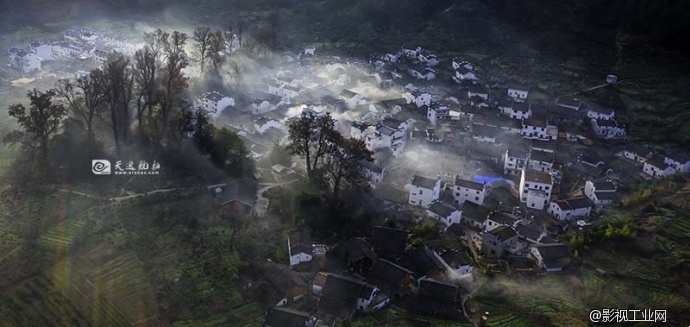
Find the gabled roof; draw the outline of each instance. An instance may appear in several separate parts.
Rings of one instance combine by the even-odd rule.
[[[418,292],[419,295],[449,302],[456,302],[458,299],[459,290],[457,285],[443,283],[436,281],[428,279],[424,279],[420,281]]]
[[[376,255],[371,248],[371,245],[367,241],[362,238],[351,238],[343,243],[343,249],[345,253],[351,261],[356,261],[367,258],[372,259],[372,260],[376,258]]]
[[[328,297],[345,302],[355,304],[361,293],[362,289],[366,284],[365,282],[352,278],[336,274],[329,274],[326,279],[325,285],[323,287],[321,297]]]
[[[666,163],[663,157],[657,154],[653,154],[646,162],[646,163],[651,165],[662,170],[670,166]]]
[[[226,97],[220,93],[215,91],[213,91],[205,93],[201,96],[211,101],[217,102],[221,100]]]
[[[613,108],[607,107],[597,103],[592,102],[588,105],[587,110],[588,111],[609,115],[613,114],[615,112]]]
[[[485,186],[484,184],[478,183],[473,181],[461,179],[458,177],[456,177],[455,184],[455,186],[457,186],[471,189],[479,191],[483,191]]]
[[[556,102],[556,106],[567,108],[575,110],[579,110],[582,105],[582,101],[579,100],[575,98],[563,97],[559,97]]]
[[[526,85],[522,84],[515,83],[511,83],[508,87],[509,90],[513,90],[525,92],[529,92],[530,91],[530,87]]]
[[[495,236],[496,238],[502,242],[504,242],[508,240],[517,236],[517,234],[513,229],[512,227],[506,226],[499,226],[497,227],[492,229],[487,232],[487,233]]]
[[[525,239],[537,241],[541,236],[542,232],[534,228],[527,225],[520,223],[522,224],[518,224],[515,230],[518,236],[525,238]]]
[[[591,200],[586,197],[577,197],[579,198],[575,198],[564,200],[568,205],[569,207],[573,209],[577,209],[591,207],[592,205]]]
[[[449,204],[442,201],[435,201],[429,206],[428,210],[437,215],[444,218],[451,216],[451,214],[459,210],[455,207],[454,206]]]
[[[550,152],[554,152],[556,148],[557,144],[557,142],[556,141],[552,141],[542,140],[532,139],[531,142],[531,149],[536,149],[545,151]]]
[[[416,269],[420,275],[424,276],[435,270],[443,270],[446,268],[433,251],[425,247],[420,247],[413,250],[409,253],[411,259]]]
[[[262,327],[304,327],[307,325],[307,321],[311,318],[310,314],[280,306],[282,307],[274,307],[269,310],[265,318]]]
[[[564,258],[568,258],[571,254],[569,249],[567,245],[560,243],[555,243],[551,244],[545,244],[536,246],[537,250],[541,256],[544,262],[551,261],[555,261]]]
[[[548,173],[538,171],[530,170],[525,170],[523,171],[525,178],[525,182],[530,182],[535,183],[533,182],[544,184],[552,184],[552,175]]]
[[[441,254],[441,258],[451,267],[456,268],[462,266],[471,265],[472,261],[464,254],[459,252],[456,250],[446,250]]]
[[[225,204],[234,201],[238,201],[249,206],[254,206],[256,202],[256,193],[258,189],[258,185],[255,181],[245,178],[239,178],[228,181],[230,182],[223,184],[214,190],[214,198],[218,204]],[[220,193],[215,191],[220,188]]]
[[[577,162],[571,166],[571,169],[577,172],[593,177],[598,177],[602,175],[603,173],[602,169],[593,166],[579,161]]]
[[[619,200],[620,196],[618,192],[602,191],[595,191],[594,193],[597,199],[600,200],[616,201]]]
[[[676,162],[683,164],[690,162],[690,157],[686,154],[679,151],[672,151],[667,154],[666,157],[667,158]]]
[[[516,112],[521,112],[526,113],[530,111],[531,111],[531,107],[529,103],[525,102],[514,102],[512,106],[512,110]]]
[[[360,160],[360,165],[365,169],[371,172],[376,174],[380,174],[383,173],[383,168],[373,163],[366,160],[362,160],[361,162]]]
[[[411,184],[418,187],[429,189],[434,189],[439,179],[434,179],[423,177],[424,176],[414,175],[413,179]]]
[[[290,269],[284,265],[273,265],[275,266],[270,266],[266,269],[265,274],[266,279],[277,289],[278,289],[280,293],[285,294],[296,287],[307,287],[307,282],[303,279],[294,271]]]
[[[488,88],[482,85],[472,85],[468,87],[468,93],[479,94],[487,94],[489,93]]]
[[[483,206],[469,201],[465,201],[462,205],[461,210],[462,208],[462,215],[463,219],[467,219],[478,222],[483,223],[489,215],[491,211],[489,208]]]
[[[402,255],[406,249],[407,245],[408,232],[404,230],[390,228],[378,226],[373,228],[372,237],[373,241],[379,253],[382,253],[398,255]]]
[[[500,133],[500,129],[496,127],[492,126],[483,125],[477,124],[473,124],[472,130],[474,136],[493,138],[496,138]]]
[[[540,162],[553,163],[554,159],[554,154],[549,152],[542,151],[536,150],[532,150],[530,153],[530,160],[538,161]]]
[[[507,152],[507,157],[510,158],[516,158],[525,159],[528,157],[528,153],[525,151],[513,149],[508,149]]]
[[[377,259],[377,260],[372,267],[371,272],[367,279],[371,280],[381,286],[384,284],[392,288],[398,288],[406,276],[412,276],[413,272],[403,267],[384,259]]]
[[[499,211],[494,211],[489,214],[488,219],[489,219],[498,223],[506,225],[510,225],[512,226],[518,219],[518,217],[511,214]]]

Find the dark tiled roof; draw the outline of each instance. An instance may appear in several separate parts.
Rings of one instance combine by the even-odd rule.
[[[526,170],[524,171],[525,177],[525,181],[528,182],[535,182],[545,184],[552,184],[552,178],[551,174],[543,172],[536,171],[530,170]]]
[[[569,206],[573,209],[577,209],[582,208],[591,207],[592,204],[590,200],[586,197],[577,197],[579,198],[574,198],[565,200]]]
[[[665,163],[664,157],[663,157],[659,155],[655,154],[646,161],[648,163],[651,165],[660,169],[664,169],[669,166],[669,165]]]
[[[346,303],[350,303],[354,306],[362,291],[362,289],[366,283],[362,281],[336,274],[328,274],[325,284],[322,290],[322,298],[326,297],[342,301]]]
[[[425,247],[420,247],[410,252],[410,257],[416,269],[420,274],[425,275],[431,272],[436,269],[445,269],[445,267],[442,263],[431,250]]]
[[[616,201],[618,200],[620,196],[619,196],[618,192],[617,192],[596,191],[595,192],[596,198],[599,200],[605,200]]]
[[[448,284],[428,279],[424,279],[420,281],[418,292],[419,295],[449,302],[456,302],[458,298],[459,290],[457,285]]]
[[[441,217],[448,217],[454,212],[459,210],[452,205],[451,205],[442,201],[435,201],[429,206],[428,210]]]
[[[417,175],[415,175],[412,181],[412,185],[428,189],[434,189],[438,180],[434,179],[432,179]]]
[[[307,325],[307,321],[312,317],[307,313],[299,311],[284,307],[272,307],[268,312],[265,318],[262,327],[303,327]]]
[[[596,103],[590,103],[587,108],[587,111],[590,111],[609,115],[613,113],[614,113],[614,109],[610,108],[611,107],[606,107],[600,104]]]
[[[407,244],[408,232],[403,230],[376,226],[373,230],[373,241],[379,253],[396,254],[402,255],[406,249]]]
[[[274,265],[276,266],[271,266],[266,269],[265,276],[271,284],[283,294],[285,294],[292,289],[296,287],[306,287],[307,283],[294,271],[283,265]]]
[[[537,241],[541,236],[541,231],[531,227],[524,224],[518,224],[518,225],[515,229],[517,235],[526,239]]]
[[[367,160],[363,160],[359,162],[363,168],[370,171],[374,173],[380,174],[383,172],[383,168],[377,165],[372,162],[366,161]]]
[[[497,239],[503,242],[504,242],[516,236],[517,236],[517,234],[513,229],[512,227],[504,226],[499,226],[488,231],[489,234],[495,235]]]
[[[472,264],[471,260],[465,255],[455,250],[447,250],[441,254],[441,258],[451,267],[456,267],[468,265]]]
[[[552,152],[556,150],[557,142],[555,141],[538,140],[532,139],[530,143],[531,143],[531,149],[533,149],[544,150],[548,152]]]
[[[514,104],[513,102],[512,109],[513,111],[526,113],[531,110],[529,103],[523,102],[515,102]]]
[[[498,223],[506,225],[510,225],[512,226],[518,219],[518,217],[508,213],[498,211],[494,211],[489,214],[488,220],[489,219]]]
[[[553,163],[554,159],[554,154],[552,153],[547,152],[538,150],[532,150],[530,154],[530,160],[534,160],[536,161],[549,163]]]
[[[484,190],[484,184],[479,183],[472,181],[461,179],[458,176],[455,181],[455,186],[458,186],[475,190],[482,191]]]
[[[493,138],[496,138],[500,133],[500,129],[496,128],[498,127],[477,124],[473,124],[472,130],[474,136]]]
[[[600,168],[589,165],[579,161],[577,162],[571,166],[571,169],[577,172],[593,177],[597,177],[601,176],[603,172]]]
[[[386,284],[393,288],[398,288],[406,276],[412,276],[413,272],[390,261],[383,259],[378,259],[372,267],[369,277],[370,279],[378,284]]]
[[[351,238],[343,243],[343,249],[345,253],[351,261],[356,261],[367,258],[374,260],[376,256],[368,242],[362,238]]]
[[[559,97],[556,102],[556,106],[563,107],[576,110],[579,110],[583,102],[579,100],[574,98],[563,97]]]
[[[462,215],[463,219],[467,219],[478,222],[483,223],[489,215],[491,211],[489,208],[483,206],[469,201],[465,201],[462,205]]]
[[[530,88],[529,86],[521,84],[513,83],[508,86],[509,89],[526,92],[529,92]]]
[[[555,243],[551,244],[547,244],[541,245],[536,246],[536,247],[540,254],[544,262],[549,261],[554,261],[566,257],[570,257],[570,251],[567,245],[560,243]]]

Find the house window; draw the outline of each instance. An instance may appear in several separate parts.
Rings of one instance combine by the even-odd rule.
[[[423,194],[423,190],[420,190],[419,193],[419,195],[422,195]]]
[[[475,197],[475,200],[478,201],[479,201],[479,197]]]
[[[545,186],[545,190],[549,190],[550,187],[549,186]]]
[[[525,183],[525,187],[530,187],[529,184],[530,183]]]
[[[535,207],[535,204],[533,203],[532,202],[531,207]]]

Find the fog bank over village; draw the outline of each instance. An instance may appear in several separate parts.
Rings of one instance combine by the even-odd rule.
[[[287,35],[293,16],[281,9],[236,16],[219,25],[209,13],[206,25],[168,8],[148,21],[87,20],[60,31],[2,37],[0,80],[3,184],[0,202],[0,281],[0,314],[10,326],[43,324],[169,326],[527,326],[574,325],[613,321],[591,313],[604,308],[654,310],[640,322],[689,322],[690,302],[687,269],[690,222],[683,213],[690,208],[690,156],[684,144],[650,141],[635,97],[649,98],[617,63],[609,71],[582,73],[544,71],[544,80],[533,63],[510,64],[503,55],[492,57],[473,49],[451,52],[421,43],[418,39],[372,53],[354,55],[328,44]],[[525,75],[504,72],[517,66]],[[455,13],[455,3],[443,11]]]

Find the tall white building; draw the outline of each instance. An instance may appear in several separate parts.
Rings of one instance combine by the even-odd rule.
[[[544,209],[548,205],[552,193],[553,183],[552,175],[550,173],[528,170],[523,170],[521,176],[519,188],[520,199],[522,203],[526,203],[529,208],[540,210]]]
[[[427,208],[435,201],[439,199],[441,188],[441,178],[433,179],[415,175],[409,188],[409,204],[422,207]]]

